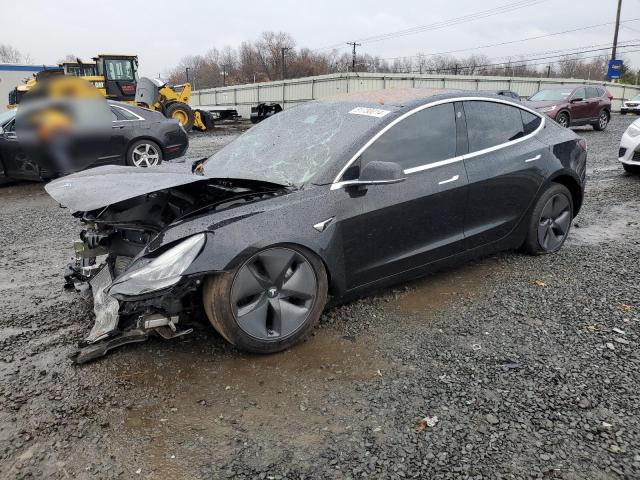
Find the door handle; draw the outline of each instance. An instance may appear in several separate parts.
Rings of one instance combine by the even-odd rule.
[[[446,180],[441,181],[437,184],[441,185],[457,181],[459,179],[459,175],[456,175]]]
[[[126,127],[123,125],[112,125],[112,129],[122,129]]]
[[[535,161],[541,158],[541,154],[536,155],[536,156],[525,160],[525,163],[527,163]]]

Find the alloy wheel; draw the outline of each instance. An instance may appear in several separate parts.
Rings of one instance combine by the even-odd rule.
[[[144,168],[153,166],[158,165],[160,157],[159,153],[154,145],[144,143],[136,146],[132,152],[132,160],[133,164],[137,167],[144,167]]]
[[[607,126],[608,122],[608,117],[607,113],[603,111],[600,115],[598,120],[599,126],[600,129],[604,129]]]
[[[242,265],[234,279],[231,291],[231,306],[238,325],[244,332],[260,340],[272,340],[287,337],[299,329],[306,321],[313,306],[317,293],[317,279],[311,264],[301,253],[287,247],[275,247],[259,252]]]
[[[570,226],[572,217],[570,200],[564,194],[558,193],[550,198],[545,205],[541,214],[538,227],[538,241],[540,246],[545,250],[550,252],[558,249],[563,243],[568,233]]]
[[[569,120],[567,115],[566,114],[562,114],[558,117],[557,121],[561,126],[567,128],[569,123]]]

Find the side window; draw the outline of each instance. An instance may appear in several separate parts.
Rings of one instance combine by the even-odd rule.
[[[542,120],[538,116],[524,110],[521,110],[520,113],[521,113],[524,132],[525,136],[535,131],[539,126]]]
[[[140,118],[139,117],[128,110],[124,108],[120,108],[116,107],[117,115],[121,120],[140,120]]]
[[[600,96],[599,89],[595,87],[588,87],[586,88],[587,96],[586,98],[596,98]]]
[[[370,161],[390,161],[398,163],[403,169],[415,167],[455,157],[456,153],[456,126],[453,102],[430,107],[411,115],[394,126],[373,143],[360,157],[363,166]]]
[[[116,110],[113,108],[111,108],[111,113],[112,121],[116,121],[120,120],[120,119],[117,114]]]
[[[500,103],[480,101],[468,101],[464,103],[470,153],[506,143],[524,135],[523,126],[523,120],[519,108]]]
[[[574,95],[573,93],[572,98],[580,98],[584,99],[588,98],[587,95],[586,89],[583,87],[575,90]]]

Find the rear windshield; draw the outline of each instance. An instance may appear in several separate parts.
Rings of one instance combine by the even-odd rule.
[[[573,90],[569,89],[550,89],[546,90],[542,90],[537,93],[530,98],[531,101],[558,101],[568,99],[571,94]]]
[[[204,175],[216,178],[234,178],[258,180],[299,187],[313,181],[342,158],[349,148],[380,127],[398,107],[389,105],[366,104],[351,102],[308,102],[275,114],[252,128],[208,159],[204,167]]]

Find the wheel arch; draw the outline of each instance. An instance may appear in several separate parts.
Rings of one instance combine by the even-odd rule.
[[[558,174],[550,179],[551,182],[560,184],[566,187],[571,194],[574,208],[573,209],[573,216],[576,217],[580,210],[583,202],[583,191],[577,179],[565,172],[559,172]]]

